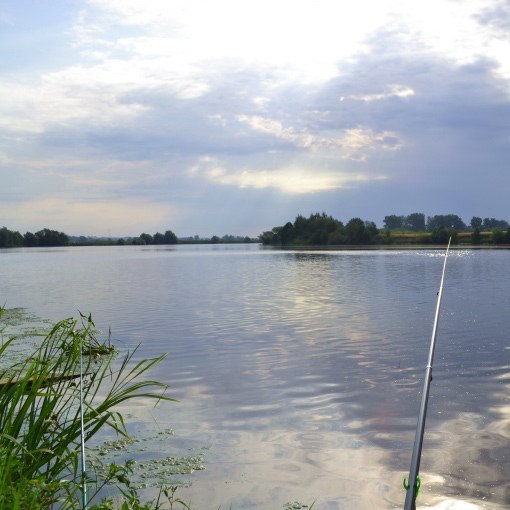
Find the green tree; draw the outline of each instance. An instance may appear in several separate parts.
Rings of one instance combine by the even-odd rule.
[[[487,231],[490,230],[499,229],[504,230],[508,228],[509,226],[508,222],[504,220],[498,220],[494,218],[484,218],[483,223],[483,229]]]
[[[366,222],[359,218],[352,218],[345,226],[346,239],[348,244],[368,244],[374,242],[378,235],[378,230],[374,222],[366,221]]]
[[[153,244],[153,236],[149,234],[145,233],[141,233],[143,234],[140,234],[139,238],[143,240],[144,242],[143,244],[149,245]]]
[[[164,244],[176,244],[178,243],[178,239],[176,235],[170,230],[166,230],[164,236]]]
[[[479,230],[482,226],[483,222],[482,218],[475,216],[471,217],[470,226],[474,229],[478,228]]]
[[[154,234],[153,239],[153,243],[156,245],[160,245],[165,244],[164,241],[164,235],[159,232],[158,232]]]
[[[356,217],[351,219],[346,225],[345,228],[347,240],[347,243],[352,244],[362,244],[365,240],[365,222],[361,219]]]
[[[450,214],[446,215],[437,215],[427,218],[427,230],[432,230],[442,227],[449,229],[453,229],[458,231],[465,230],[466,226],[462,219],[458,216],[454,214]]]
[[[379,232],[375,223],[371,221],[366,221],[365,224],[365,240],[368,242],[374,242]]]
[[[410,229],[408,230],[414,231],[421,232],[425,230],[425,214],[421,213],[412,213],[405,218],[405,228]]]
[[[34,234],[30,232],[26,232],[24,236],[24,243],[23,241],[24,246],[29,247],[33,247],[37,246],[37,242],[38,242],[37,238]]]
[[[317,245],[338,244],[338,242],[343,236],[343,223],[324,213],[315,213],[306,218],[300,215],[295,220],[294,225],[294,244],[303,245]]]
[[[346,237],[345,230],[342,224],[342,227],[337,229],[329,234],[328,239],[328,245],[342,245],[346,243]]]
[[[259,239],[262,244],[265,245],[272,245],[276,244],[276,238],[274,230],[270,231],[266,231],[259,235]]]
[[[291,222],[287,222],[283,227],[280,232],[280,241],[282,246],[287,246],[293,244],[294,238],[294,227],[292,223]]]
[[[65,233],[45,228],[35,233],[35,236],[37,240],[37,246],[44,247],[49,247],[64,246],[68,245],[69,241],[68,237]]]
[[[10,230],[3,226],[0,230],[0,248],[6,248],[19,247],[23,246],[23,236],[19,232]]]
[[[404,228],[405,218],[404,216],[390,215],[386,216],[383,221],[384,227],[385,228],[391,230],[403,229]]]

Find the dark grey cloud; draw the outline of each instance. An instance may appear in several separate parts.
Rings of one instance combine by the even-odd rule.
[[[499,37],[508,37],[510,30],[510,1],[506,0],[502,0],[494,6],[489,7],[485,9],[479,14],[476,17],[477,21],[482,25],[496,29],[499,33]]]

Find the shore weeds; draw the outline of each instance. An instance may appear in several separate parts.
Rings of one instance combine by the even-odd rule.
[[[116,410],[120,404],[138,399],[152,399],[155,403],[175,400],[164,395],[166,385],[157,381],[144,379],[148,371],[166,356],[139,360],[134,359],[135,350],[126,354],[122,360],[113,362],[116,357],[115,349],[109,344],[100,344],[95,335],[95,327],[91,317],[81,316],[81,320],[69,319],[58,322],[35,349],[22,363],[0,369],[0,510],[35,509],[48,508],[71,509],[81,508],[83,482],[80,461],[81,432],[79,379],[80,375],[80,351],[83,350],[83,421],[86,442],[108,427],[121,436],[128,436],[123,416]],[[93,502],[101,489],[107,484],[115,484],[123,500],[119,506],[121,510],[159,508],[157,501],[144,506],[129,481],[130,464],[118,465],[113,463],[108,468],[106,477],[96,477],[94,472],[87,473],[90,508],[102,509],[115,508],[112,501]],[[0,359],[4,357],[16,338],[4,339],[1,328]],[[170,490],[170,506],[181,503]],[[4,309],[0,306],[0,317]],[[161,496],[166,496],[162,488]]]

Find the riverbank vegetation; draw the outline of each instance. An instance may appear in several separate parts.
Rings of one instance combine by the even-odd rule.
[[[28,232],[23,235],[16,231],[12,231],[3,226],[0,230],[0,248],[25,247],[39,247],[62,246],[69,244],[69,238],[65,233],[45,228],[35,233]]]
[[[306,218],[300,215],[293,221],[274,228],[261,234],[260,239],[263,244],[275,246],[315,246],[370,245],[439,245],[446,244],[451,236],[453,244],[472,245],[499,245],[510,244],[510,226],[506,221],[489,218],[484,219],[473,217],[469,228],[457,215],[438,215],[426,218],[423,213],[414,213],[408,216],[386,216],[384,220],[385,229],[378,229],[375,223],[357,218],[352,218],[346,224],[324,213],[315,213]]]
[[[140,245],[164,245],[187,244],[221,244],[244,243],[258,243],[259,239],[246,236],[236,236],[228,234],[221,237],[215,235],[205,238],[197,235],[179,238],[171,230],[167,230],[164,234],[159,232],[152,234],[144,233],[134,237],[105,237],[83,236],[70,236],[64,233],[46,228],[33,234],[29,232],[23,235],[19,232],[2,227],[0,231],[0,248],[39,247],[82,246]]]
[[[5,338],[1,328],[0,335],[0,510],[37,509],[47,508],[76,509],[82,507],[84,485],[88,486],[89,509],[114,509],[113,500],[95,501],[104,486],[113,486],[117,489],[123,509],[152,509],[158,505],[141,505],[137,492],[129,483],[130,464],[118,465],[114,463],[87,471],[85,476],[81,471],[81,415],[83,419],[84,440],[89,441],[106,428],[123,437],[128,437],[125,420],[117,408],[122,404],[137,400],[148,399],[157,402],[174,400],[164,395],[166,385],[156,381],[145,379],[148,371],[165,356],[135,361],[133,351],[118,360],[116,351],[110,343],[99,342],[91,317],[82,317],[80,323],[73,319],[59,321],[34,349],[18,363],[11,363],[9,351],[17,341],[16,337]],[[80,395],[80,352],[83,352],[83,389]],[[177,503],[177,498],[170,489],[165,488],[161,495],[166,493]],[[0,307],[0,327],[5,310]]]
[[[276,246],[331,246],[354,245],[413,245],[446,244],[451,236],[453,244],[476,245],[497,245],[510,244],[510,225],[507,221],[488,217],[484,218],[473,216],[468,226],[458,215],[452,214],[427,216],[423,213],[414,213],[407,215],[388,215],[384,217],[382,230],[374,222],[355,217],[345,223],[323,213],[313,213],[307,218],[299,214],[295,220],[262,233],[258,238],[228,235],[203,238],[198,235],[178,238],[172,230],[166,230],[164,234],[157,232],[153,234],[143,233],[135,237],[105,237],[69,236],[64,233],[46,228],[33,234],[28,232],[24,235],[4,227],[0,228],[0,248],[25,247],[73,246],[150,245],[200,244],[260,243]]]

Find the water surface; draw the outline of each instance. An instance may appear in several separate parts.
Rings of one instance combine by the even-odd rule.
[[[106,333],[111,326],[114,340],[125,349],[141,344],[140,357],[170,353],[153,375],[171,386],[170,394],[181,401],[154,409],[144,403],[128,410],[137,431],[174,428],[174,435],[158,446],[155,455],[202,452],[207,469],[187,477],[192,485],[179,494],[198,508],[282,508],[285,502],[298,500],[320,510],[402,508],[405,496],[401,484],[408,471],[444,253],[436,250],[280,251],[253,245],[178,246],[172,247],[100,247],[0,250],[0,301],[10,307],[24,306],[39,316],[55,320],[91,312],[97,325]],[[468,501],[483,509],[509,506],[510,451],[509,360],[510,250],[453,250],[448,263],[421,469],[423,487],[418,502],[433,505],[445,499]]]

